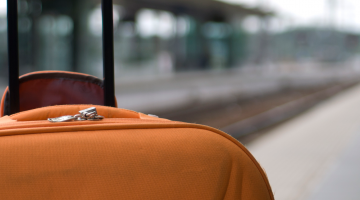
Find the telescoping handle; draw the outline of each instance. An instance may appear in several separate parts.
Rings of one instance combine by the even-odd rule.
[[[19,88],[19,56],[18,33],[18,23],[17,0],[7,0],[7,3],[8,45],[9,89],[10,105],[10,114],[18,113],[20,109]],[[114,51],[113,16],[113,7],[112,0],[101,0],[102,8],[103,36],[103,67],[104,89],[104,105],[107,106],[115,107],[115,102],[114,95],[115,97],[114,76]]]
[[[113,4],[112,0],[102,0],[102,6],[103,42],[103,66],[104,88],[104,105],[107,106],[115,107],[115,100],[114,95],[115,97],[114,74],[114,41],[113,18]]]
[[[19,112],[19,79],[18,81],[19,73],[19,68],[18,33],[18,28],[17,5],[17,0],[7,0],[7,19],[8,29],[7,27],[8,35],[8,60],[9,74],[10,108],[10,113],[13,114]]]

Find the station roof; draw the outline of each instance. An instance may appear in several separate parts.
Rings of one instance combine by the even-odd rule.
[[[226,3],[219,0],[112,0],[116,4],[120,4],[126,8],[126,12],[133,13],[140,9],[145,8],[161,10],[172,12],[172,13],[181,15],[182,14],[187,14],[196,17],[200,19],[208,19],[215,16],[225,17],[232,16],[244,16],[248,15],[265,16],[273,15],[274,13],[262,9],[256,8],[250,8],[243,5]],[[83,2],[82,5],[89,5],[91,1],[94,4],[99,4],[102,0],[67,0],[61,1],[43,0],[43,2],[52,3],[50,4],[58,9],[63,7],[64,2],[70,2],[75,5],[75,2]]]
[[[273,15],[273,13],[269,11],[262,10],[257,8],[249,8],[245,6],[237,4],[232,4],[219,1],[209,0],[114,0],[114,2],[131,6],[138,9],[141,8],[147,8],[163,10],[169,11],[174,13],[183,14],[181,13],[200,16],[215,15],[213,14],[224,15],[251,15],[264,16]]]

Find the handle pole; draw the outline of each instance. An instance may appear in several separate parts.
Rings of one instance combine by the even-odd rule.
[[[113,7],[112,0],[102,0],[102,13],[103,35],[103,56],[104,90],[104,104],[107,106],[115,107],[115,100],[114,95],[115,97],[114,78],[114,47],[113,12]]]
[[[10,114],[13,114],[19,112],[20,103],[19,102],[19,62],[18,39],[18,23],[17,0],[7,0],[7,17],[8,49],[8,64],[9,80],[10,102]]]

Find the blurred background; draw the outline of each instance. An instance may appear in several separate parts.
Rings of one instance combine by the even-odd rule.
[[[357,19],[360,7],[356,1],[344,0],[295,1],[273,0],[239,0],[215,1],[211,0],[189,1],[173,0],[169,1],[155,0],[138,1],[114,0],[115,51],[117,76],[127,79],[131,77],[161,77],[183,72],[202,71],[222,71],[230,69],[249,68],[270,71],[285,71],[310,70],[321,65],[347,63],[356,69],[358,60],[360,23]],[[102,58],[101,43],[102,27],[100,2],[95,0],[54,1],[46,0],[19,0],[19,20],[21,73],[37,70],[50,69],[81,71],[101,77],[101,63]],[[0,0],[0,33],[1,43],[0,56],[1,70],[6,70],[6,0]]]
[[[325,184],[320,184],[323,176],[315,176],[331,166],[346,147],[354,132],[341,135],[334,133],[332,143],[322,143],[329,154],[317,154],[313,151],[303,156],[307,158],[315,154],[324,160],[318,159],[302,168],[295,161],[290,164],[288,152],[292,149],[303,150],[304,146],[295,141],[295,136],[284,142],[281,150],[275,141],[286,140],[276,131],[293,123],[289,131],[308,126],[307,121],[313,121],[310,115],[317,109],[322,113],[340,105],[354,105],[344,100],[338,102],[331,98],[355,90],[360,79],[360,2],[353,0],[198,0],[113,0],[116,93],[119,107],[157,115],[170,119],[209,125],[225,131],[238,139],[252,150],[267,171],[277,199],[332,199],[321,195],[332,189],[319,189]],[[64,70],[81,72],[102,77],[102,25],[100,0],[18,0],[20,74],[41,70]],[[0,90],[7,86],[7,37],[6,0],[0,0]],[[342,120],[357,122],[354,118],[348,119],[348,112],[357,112],[356,108],[340,108],[330,116],[338,117],[333,124],[325,120],[318,123],[318,129],[304,130],[312,134],[325,133]],[[319,135],[313,147],[319,146],[321,140],[328,135]],[[359,193],[342,199],[360,199]],[[269,149],[277,149],[277,156],[271,157]],[[294,159],[302,163],[310,161],[289,155]],[[303,141],[315,141],[316,136],[311,135]],[[280,173],[275,163],[285,164]],[[333,100],[334,106],[322,107]],[[291,176],[296,168],[298,177]],[[357,98],[350,95],[346,100]],[[348,123],[347,127],[356,127]],[[304,121],[295,123],[300,118]]]

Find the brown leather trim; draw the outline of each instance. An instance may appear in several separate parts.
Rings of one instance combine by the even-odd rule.
[[[5,91],[3,99],[4,99],[4,104],[2,104],[2,109],[3,109],[2,113],[3,115],[1,116],[10,115],[10,96],[8,86],[6,90],[7,91]]]
[[[95,77],[90,75],[73,73],[69,72],[54,72],[48,71],[50,72],[39,73],[35,73],[27,74],[21,77],[20,76],[19,82],[20,84],[31,80],[40,79],[63,79],[80,81],[92,83],[97,85],[103,88],[103,81],[98,78]]]
[[[60,71],[40,71],[38,72],[33,72],[20,76],[19,80],[19,84],[25,83],[32,80],[47,79],[72,80],[81,82],[90,83],[96,85],[103,89],[104,85],[102,80],[94,76],[86,74],[74,72]],[[9,90],[7,89],[4,93],[2,98],[1,107],[0,113],[1,117],[6,115],[10,115],[9,104],[10,106],[9,99]],[[116,101],[116,97],[114,97],[115,99],[115,103]],[[117,108],[117,104],[116,102],[116,106]]]
[[[2,117],[6,114],[4,114],[5,110],[5,102],[7,97],[8,99],[8,95],[9,91],[8,93],[9,88],[7,86],[3,94],[1,101],[0,113],[0,117]],[[9,110],[9,108],[6,109]]]

